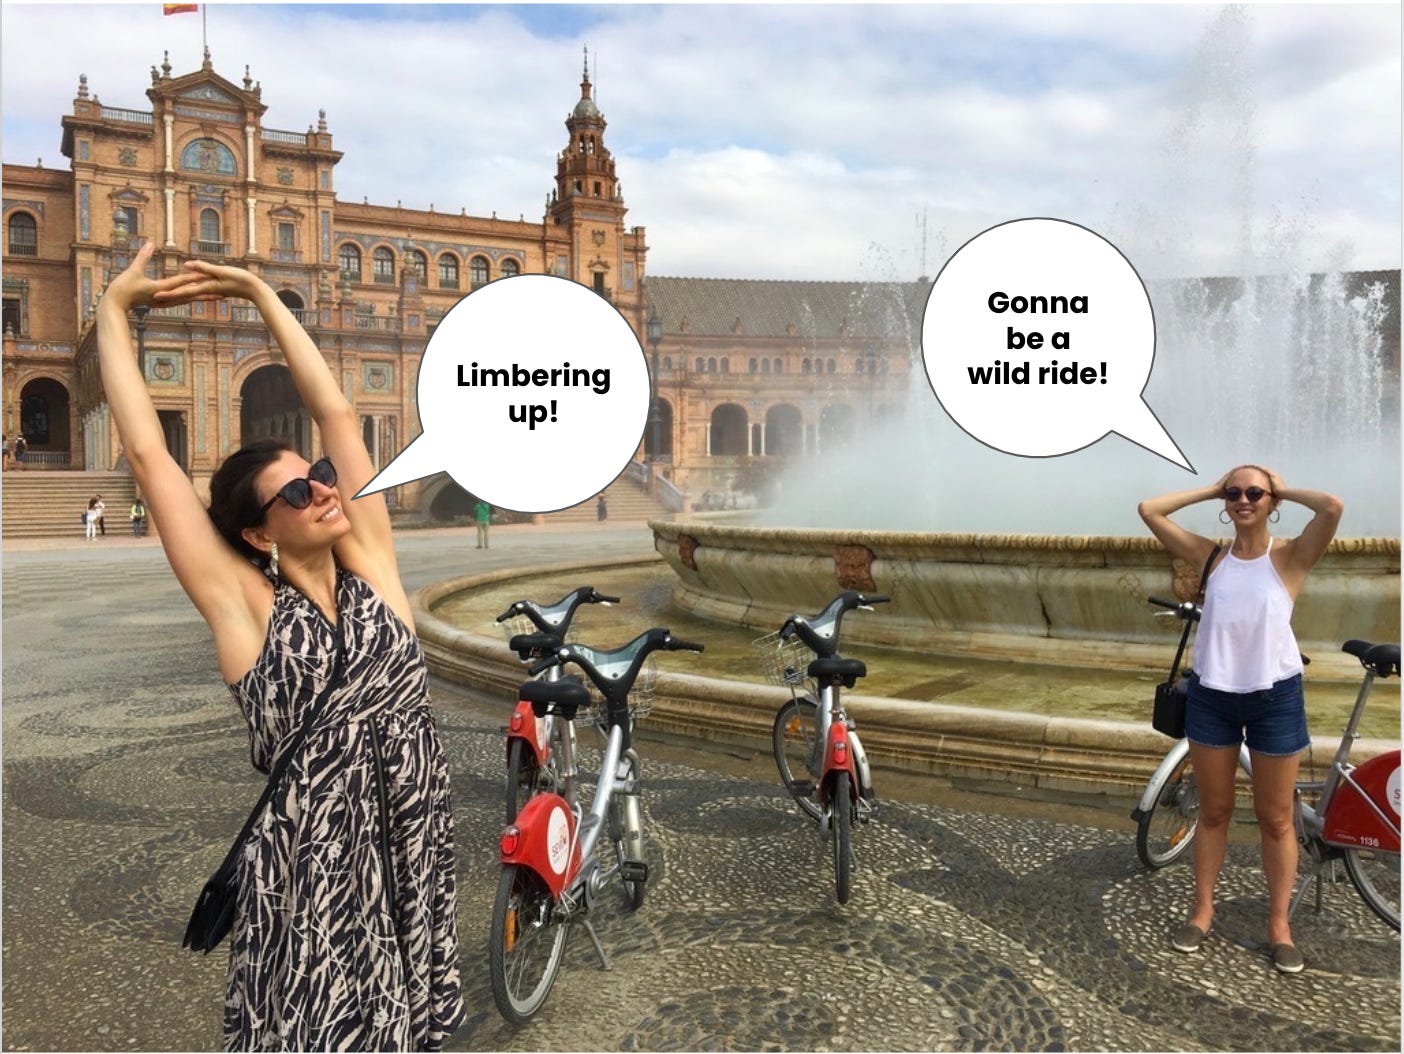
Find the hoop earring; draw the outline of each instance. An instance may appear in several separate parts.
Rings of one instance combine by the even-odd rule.
[[[279,555],[277,543],[275,542],[271,545],[269,568],[272,577],[277,578],[279,573]]]
[[[1280,521],[1280,509],[1273,509],[1270,513],[1268,518],[1270,523],[1275,523]]]
[[[1226,525],[1232,522],[1225,509],[1219,509],[1219,520],[1221,523]]]

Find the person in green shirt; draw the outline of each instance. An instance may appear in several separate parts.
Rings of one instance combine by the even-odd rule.
[[[489,547],[488,535],[491,513],[491,506],[480,500],[475,504],[474,513],[477,530],[477,544],[474,548],[485,549]]]

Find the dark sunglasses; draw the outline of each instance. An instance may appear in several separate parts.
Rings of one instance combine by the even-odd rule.
[[[312,481],[327,487],[335,486],[338,474],[329,458],[323,458],[311,465],[308,476],[304,478],[294,479],[285,484],[261,509],[261,515],[265,515],[272,505],[281,498],[294,509],[306,509],[312,501]]]
[[[1270,492],[1256,486],[1251,486],[1246,489],[1232,486],[1224,488],[1224,497],[1229,501],[1237,501],[1244,497],[1251,503],[1255,504]]]

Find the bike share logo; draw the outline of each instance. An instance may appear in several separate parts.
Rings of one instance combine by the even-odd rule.
[[[1388,779],[1386,787],[1386,797],[1396,816],[1401,815],[1401,790],[1400,767],[1396,766]]]
[[[548,823],[547,840],[548,862],[555,874],[564,874],[569,853],[570,836],[568,819],[564,810],[558,807],[552,810]]]

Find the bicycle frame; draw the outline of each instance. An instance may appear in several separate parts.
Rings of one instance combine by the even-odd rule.
[[[502,835],[500,846],[500,863],[522,865],[539,875],[556,900],[588,879],[588,872],[583,873],[583,862],[590,859],[600,832],[603,828],[610,800],[616,791],[632,793],[636,782],[627,779],[628,765],[624,760],[624,730],[617,724],[610,728],[599,781],[587,818],[575,801],[573,779],[567,786],[568,797],[549,792],[536,795],[524,806],[516,821]],[[572,736],[565,736],[562,743],[562,760],[573,775],[574,767]]]

